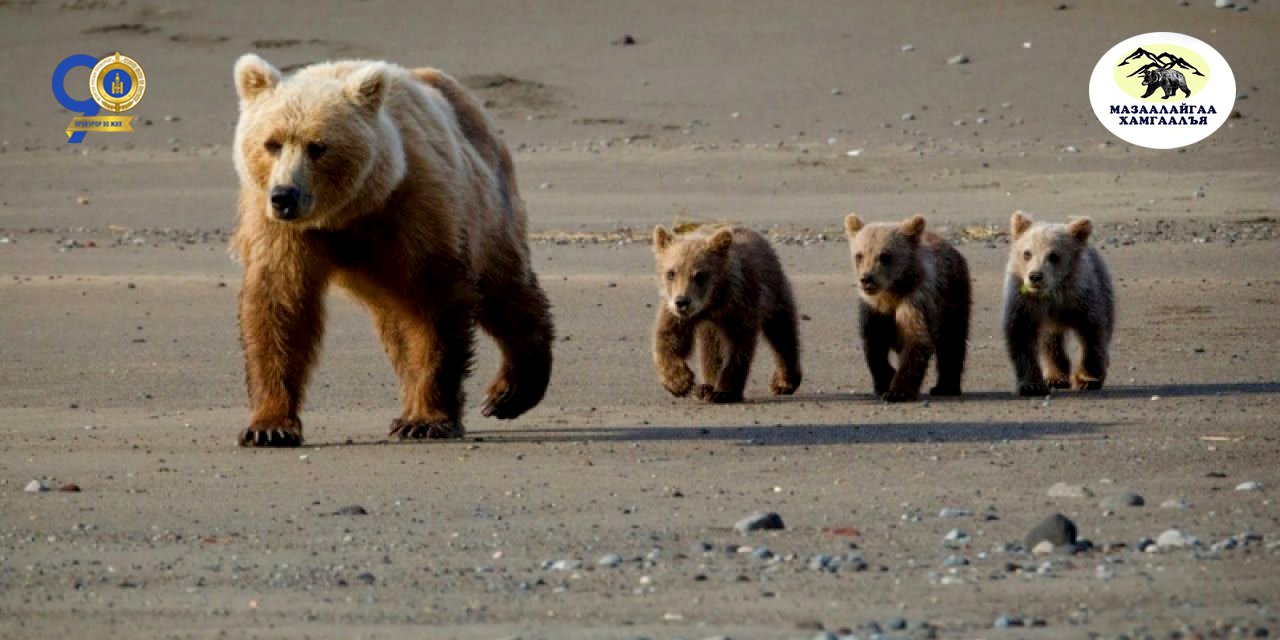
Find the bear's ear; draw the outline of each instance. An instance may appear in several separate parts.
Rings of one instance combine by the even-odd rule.
[[[388,73],[386,64],[377,63],[367,65],[352,72],[346,81],[345,91],[348,98],[355,104],[375,112],[379,110],[387,92],[388,86]]]
[[[1076,240],[1082,244],[1087,243],[1092,231],[1092,224],[1090,218],[1084,217],[1071,221],[1067,226],[1067,232]]]
[[[238,59],[234,67],[234,75],[237,91],[242,103],[248,103],[264,92],[274,89],[279,83],[281,79],[281,73],[269,63],[255,54],[250,53],[242,56]]]
[[[1011,219],[1011,229],[1014,240],[1018,238],[1032,226],[1032,220],[1020,210],[1013,213]]]
[[[863,222],[857,214],[853,213],[849,213],[844,220],[845,231],[847,236],[852,237],[858,233],[864,226]]]
[[[711,251],[723,255],[727,254],[733,242],[733,230],[725,228],[712,235],[708,242]]]
[[[917,214],[906,220],[900,226],[900,232],[911,240],[918,240],[924,232],[926,226],[926,222],[923,216]]]
[[[660,252],[665,250],[670,244],[673,238],[673,234],[663,225],[657,225],[654,230],[653,247],[655,252]]]

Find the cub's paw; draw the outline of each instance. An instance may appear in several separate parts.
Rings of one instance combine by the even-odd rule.
[[[436,421],[395,419],[391,424],[389,436],[397,437],[402,440],[409,439],[431,439],[435,440],[452,439],[461,439],[466,433],[460,421],[452,420],[434,420]]]
[[[936,385],[930,389],[929,394],[932,397],[941,397],[958,396],[963,395],[960,386],[952,386]]]
[[[1050,389],[1046,382],[1022,382],[1018,384],[1016,391],[1018,395],[1025,397],[1041,397],[1050,395]]]
[[[675,397],[682,397],[687,396],[694,387],[694,376],[692,371],[686,365],[681,368],[674,370],[666,377],[662,381],[664,388]]]
[[[282,423],[254,424],[243,430],[239,435],[238,444],[243,447],[270,447],[274,448],[297,447],[303,443],[302,426],[298,420],[290,420]]]
[[[524,392],[525,386],[507,382],[506,380],[499,380],[490,385],[486,399],[480,410],[483,416],[506,420],[515,419],[538,404],[542,396]]]
[[[801,374],[795,373],[788,376],[785,372],[779,370],[773,373],[770,383],[770,391],[775,395],[792,395],[799,387],[801,380]]]
[[[1076,390],[1100,390],[1103,386],[1103,382],[1101,379],[1077,373],[1073,377],[1071,387]]]
[[[709,403],[722,404],[742,402],[744,396],[740,393],[724,391],[716,391],[713,386],[705,384],[697,385],[695,394],[699,399]]]
[[[896,390],[890,390],[882,394],[881,398],[886,402],[893,403],[910,402],[918,399],[918,392],[914,391]]]
[[[1067,389],[1072,387],[1072,382],[1064,376],[1047,376],[1045,382],[1047,386],[1052,389]]]

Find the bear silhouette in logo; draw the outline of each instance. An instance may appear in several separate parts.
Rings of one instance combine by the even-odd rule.
[[[1187,85],[1185,77],[1182,73],[1174,69],[1169,68],[1163,69],[1154,68],[1145,70],[1142,84],[1148,88],[1141,98],[1147,98],[1154,94],[1159,87],[1165,91],[1161,99],[1168,99],[1176,95],[1177,91],[1183,91],[1186,97],[1190,97],[1191,93]]]

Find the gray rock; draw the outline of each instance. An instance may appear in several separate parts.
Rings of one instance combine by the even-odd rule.
[[[1180,498],[1175,499],[1170,499],[1161,503],[1160,508],[1165,509],[1176,509],[1183,510],[1188,509],[1192,506],[1186,499]]]
[[[915,119],[914,114],[910,112],[906,112],[901,115],[901,119],[905,121],[910,121]]]
[[[839,637],[827,631],[822,631],[813,636],[812,640],[839,640]]]
[[[1255,481],[1247,481],[1239,484],[1235,487],[1235,491],[1258,491],[1262,489],[1262,483]]]
[[[971,62],[968,56],[964,54],[957,54],[947,59],[947,64],[952,65],[962,65]]]
[[[1120,509],[1128,507],[1141,507],[1145,505],[1145,499],[1140,495],[1130,492],[1124,492],[1106,497],[1101,501],[1100,506],[1105,509]]]
[[[362,572],[356,576],[356,580],[362,583],[368,585],[373,585],[376,581],[376,577],[372,573],[366,572]]]
[[[780,530],[785,529],[785,525],[780,515],[775,512],[757,512],[749,516],[740,520],[734,525],[734,529],[740,533],[745,534],[753,531],[766,530]]]
[[[947,567],[960,567],[969,565],[970,563],[965,557],[953,554],[945,557],[942,561],[942,566]]]
[[[1056,546],[1075,546],[1077,539],[1077,527],[1072,521],[1061,514],[1055,514],[1038,523],[1024,538],[1024,543],[1027,548],[1032,548],[1042,542],[1046,541]]]
[[[1048,497],[1073,498],[1089,498],[1095,495],[1093,491],[1084,485],[1069,484],[1064,482],[1058,482],[1049,488],[1048,493]]]
[[[597,566],[609,568],[617,568],[622,562],[621,556],[615,553],[610,553],[599,558],[596,563]]]
[[[1156,546],[1161,549],[1169,549],[1191,547],[1197,546],[1201,543],[1198,539],[1178,529],[1169,529],[1158,536],[1155,542]]]
[[[52,487],[40,480],[32,480],[25,486],[24,491],[31,493],[37,493],[51,491]]]
[[[964,532],[958,529],[953,529],[944,536],[943,545],[949,548],[957,548],[967,546],[971,540],[970,536]]]
[[[905,619],[900,617],[889,618],[886,624],[889,630],[903,630],[907,628],[907,623]]]
[[[1002,628],[1021,627],[1025,625],[1021,617],[1002,615],[995,619],[993,626],[995,628]]]
[[[562,559],[551,563],[548,568],[554,571],[568,571],[580,569],[582,566],[582,561],[571,559]]]
[[[939,517],[945,519],[967,517],[971,516],[972,512],[968,510],[957,508],[945,507],[939,511]]]
[[[765,547],[756,547],[751,552],[752,557],[759,560],[767,560],[772,559],[775,555],[771,550]]]
[[[1230,9],[1235,7],[1235,4],[1233,0],[1215,0],[1214,7],[1220,9]]]
[[[366,509],[359,505],[349,505],[338,509],[331,515],[367,515],[368,513]]]

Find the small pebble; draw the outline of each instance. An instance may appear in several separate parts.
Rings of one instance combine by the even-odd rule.
[[[609,568],[617,568],[622,562],[622,558],[618,554],[610,553],[599,558],[596,563],[599,566]]]
[[[944,536],[943,545],[949,548],[955,548],[967,546],[971,539],[969,535],[958,529],[953,529]]]
[[[1105,509],[1119,509],[1127,507],[1141,507],[1145,505],[1145,500],[1142,496],[1135,493],[1127,492],[1112,495],[1105,498],[1100,502],[1100,506]]]
[[[1254,481],[1247,481],[1237,485],[1235,488],[1236,491],[1258,491],[1262,489],[1261,483]]]
[[[939,517],[945,519],[967,517],[972,515],[972,511],[957,508],[945,507],[939,511]]]
[[[366,509],[359,505],[349,505],[340,508],[333,513],[333,515],[367,515],[368,513]]]
[[[1201,543],[1198,539],[1178,529],[1169,529],[1158,536],[1155,542],[1156,546],[1161,549],[1169,549],[1197,546]]]
[[[1070,484],[1063,482],[1058,482],[1049,488],[1047,495],[1051,497],[1084,498],[1094,497],[1094,492],[1086,486]]]
[[[1185,499],[1180,498],[1176,499],[1170,499],[1161,503],[1160,508],[1165,509],[1180,509],[1178,510],[1189,509],[1192,505]]]
[[[760,530],[778,530],[785,529],[785,525],[780,515],[775,512],[757,512],[741,520],[734,524],[734,529],[743,534]]]
[[[51,490],[50,486],[40,480],[32,480],[25,486],[24,491],[26,492],[33,493],[46,492]]]
[[[1024,538],[1025,547],[1031,548],[1042,542],[1046,541],[1055,546],[1073,546],[1077,541],[1077,528],[1075,523],[1061,514],[1054,514],[1036,525]]]
[[[957,54],[947,59],[947,64],[952,65],[962,65],[971,62],[968,56],[964,54]]]

